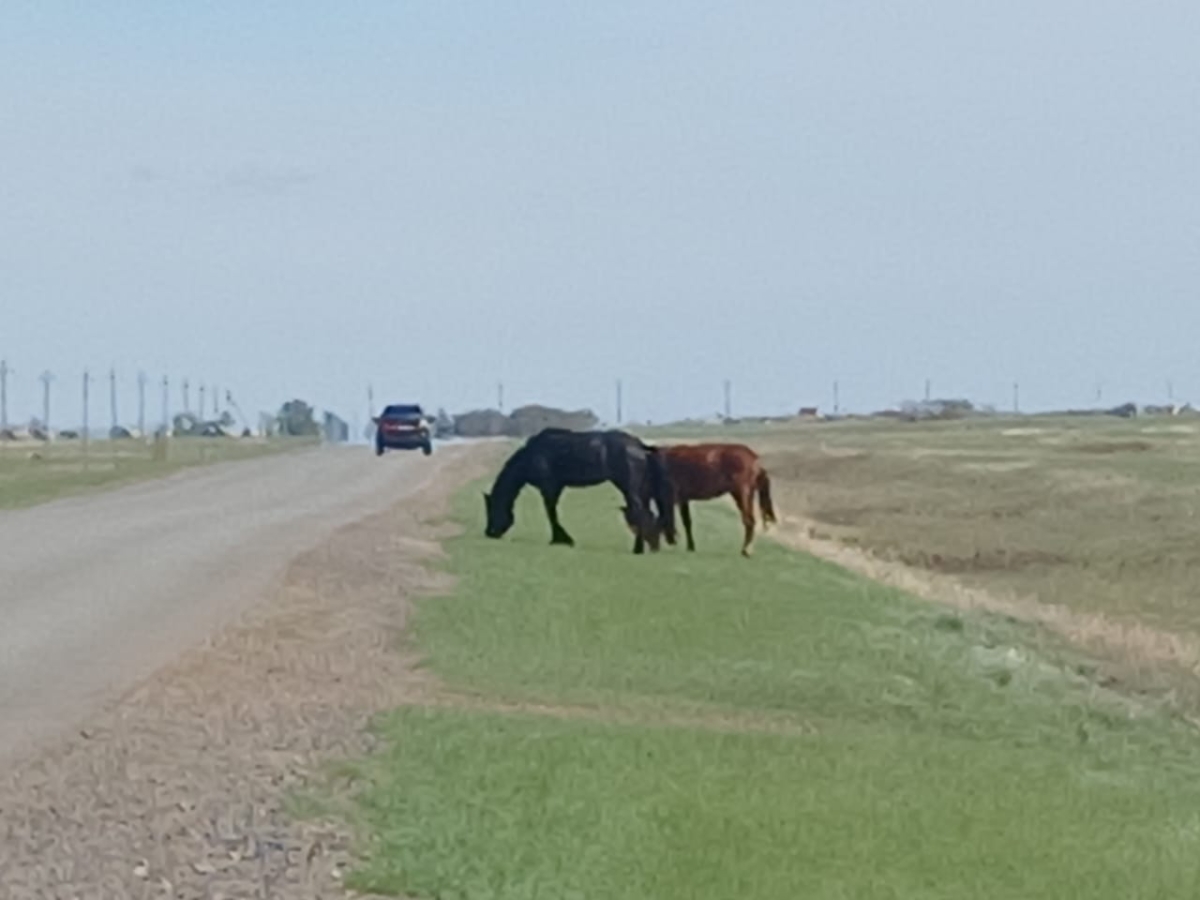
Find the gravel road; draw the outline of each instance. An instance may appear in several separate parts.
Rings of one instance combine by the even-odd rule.
[[[200,643],[252,603],[297,554],[320,542],[337,528],[389,507],[425,485],[442,466],[440,455],[390,454],[378,460],[366,447],[322,448],[250,461],[221,464],[101,494],[63,500],[27,510],[0,513],[0,764],[25,754],[124,693],[186,648]]]

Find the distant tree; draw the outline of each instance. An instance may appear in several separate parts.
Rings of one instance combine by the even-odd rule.
[[[277,416],[280,434],[294,437],[319,435],[321,429],[315,418],[313,408],[303,400],[293,399],[283,404]]]
[[[504,435],[507,430],[509,422],[508,418],[498,410],[490,409],[469,411],[455,416],[455,433],[461,437],[488,437]]]
[[[900,407],[900,417],[907,420],[912,421],[935,419],[939,420],[960,419],[969,417],[976,411],[970,400],[962,399],[933,399],[926,401],[904,401]]]
[[[556,427],[574,430],[586,430],[596,427],[599,420],[591,410],[565,410],[533,404],[517,408],[508,416],[498,410],[493,409],[475,410],[459,414],[454,417],[454,433],[461,437],[478,437],[495,436],[528,437],[547,427]]]
[[[439,408],[434,422],[435,434],[439,437],[445,437],[453,435],[455,431],[455,422],[453,417],[443,408]]]

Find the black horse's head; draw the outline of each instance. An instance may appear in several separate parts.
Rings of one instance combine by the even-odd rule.
[[[643,509],[640,514],[632,512],[628,506],[620,506],[627,527],[635,537],[640,536],[650,548],[652,552],[656,552],[660,549],[663,530],[651,512]]]
[[[487,537],[497,539],[503,536],[513,525],[515,520],[512,507],[495,502],[491,494],[484,493],[486,520],[485,533]]]

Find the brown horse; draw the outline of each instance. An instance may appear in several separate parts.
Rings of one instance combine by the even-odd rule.
[[[658,450],[665,463],[675,501],[679,506],[681,519],[685,529],[688,551],[695,551],[690,502],[714,499],[727,494],[731,495],[741,515],[744,528],[742,556],[750,556],[755,529],[754,498],[757,492],[765,529],[777,520],[771,495],[770,480],[755,451],[744,445],[733,443],[708,443],[704,444],[664,446]]]

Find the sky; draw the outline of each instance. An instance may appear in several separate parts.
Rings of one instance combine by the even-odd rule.
[[[11,365],[10,418],[40,411],[39,372],[53,371],[55,424],[79,420],[81,371],[94,373],[92,419],[107,424],[107,370],[118,370],[123,420],[134,414],[137,371],[170,379],[174,407],[183,377],[233,391],[250,418],[295,396],[362,423],[371,383],[377,403],[411,400],[455,411],[494,405],[501,380],[507,402],[589,407],[611,422],[617,378],[623,381],[626,419],[657,421],[716,413],[729,378],[735,414],[783,414],[811,404],[829,410],[836,379],[843,410],[871,411],[931,393],[1010,407],[1014,381],[1028,410],[1109,402],[1200,399],[1200,3],[1110,0],[705,2],[318,2],[103,3],[13,0],[0,6],[0,355]]]

